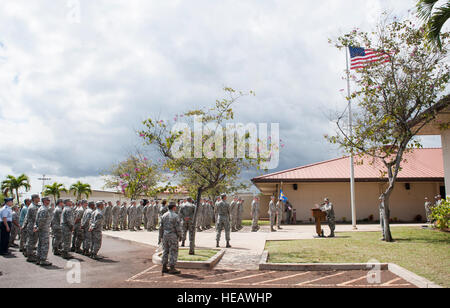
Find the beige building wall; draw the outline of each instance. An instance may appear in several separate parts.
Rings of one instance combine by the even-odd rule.
[[[347,222],[351,220],[350,191],[350,183],[297,183],[299,189],[293,190],[293,183],[283,184],[283,191],[285,195],[296,210],[298,221],[308,222],[311,218],[311,210],[315,204],[321,203],[325,197],[328,197],[334,206],[336,219],[341,222],[344,217]],[[410,183],[410,190],[405,189],[405,183],[396,183],[393,193],[390,200],[391,218],[396,218],[399,220],[407,222],[413,221],[417,215],[421,215],[424,220],[425,216],[424,203],[424,197],[428,197],[431,201],[439,191],[439,187],[444,183],[427,183]],[[356,213],[357,220],[367,219],[370,215],[374,215],[374,220],[379,220],[379,197],[385,184],[377,183],[363,183],[357,182],[355,185],[355,191]],[[262,217],[267,217],[268,204],[270,200],[270,196],[266,195],[261,198],[262,204],[262,209],[261,213]]]

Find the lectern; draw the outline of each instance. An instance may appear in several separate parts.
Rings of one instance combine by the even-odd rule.
[[[315,208],[313,209],[312,210],[312,215],[315,219],[316,229],[316,231],[319,237],[323,237],[324,236],[321,228],[321,223],[322,221],[326,221],[326,213],[320,210],[320,209]]]

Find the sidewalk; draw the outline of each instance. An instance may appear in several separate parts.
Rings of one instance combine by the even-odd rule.
[[[262,226],[259,232],[251,232],[251,227],[245,227],[240,232],[231,232],[231,242],[232,248],[228,249],[222,259],[216,267],[218,269],[257,269],[262,254],[264,250],[266,241],[275,240],[288,240],[313,239],[315,235],[315,225],[282,225],[282,230],[275,232],[269,232],[269,226]],[[104,235],[154,246],[158,246],[158,231],[149,232],[141,230],[136,232],[126,231],[103,231]],[[196,248],[216,248],[216,233],[214,228],[201,232],[196,232]],[[381,231],[379,224],[372,224],[368,225],[358,225],[358,230],[353,232]],[[347,232],[352,231],[352,225],[336,225],[336,232]],[[221,248],[225,247],[225,235],[222,231],[221,242]],[[394,226],[420,226],[423,224],[395,224]],[[326,224],[323,228],[326,235],[330,232]]]

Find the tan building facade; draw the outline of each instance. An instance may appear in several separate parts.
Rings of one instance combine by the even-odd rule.
[[[351,221],[351,211],[349,169],[348,157],[296,168],[259,177],[252,180],[263,195],[261,199],[262,213],[266,213],[271,195],[278,196],[281,188],[296,212],[297,221],[308,222],[312,219],[310,211],[326,197],[333,203],[337,221]],[[435,196],[445,191],[444,172],[441,149],[418,149],[409,154],[403,165],[390,200],[391,217],[394,221],[413,222],[419,218],[425,222],[424,197],[433,202]],[[379,197],[387,184],[386,179],[379,176],[378,166],[368,165],[355,165],[355,186],[356,216],[357,220],[379,220]]]

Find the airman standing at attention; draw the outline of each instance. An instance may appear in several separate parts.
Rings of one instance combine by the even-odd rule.
[[[227,248],[231,248],[230,241],[230,206],[226,201],[227,197],[225,193],[221,195],[221,200],[217,205],[218,216],[218,220],[216,226],[216,247],[219,247],[221,235],[222,230],[225,229],[225,235],[227,244],[226,245]]]
[[[103,213],[104,203],[100,201],[96,203],[96,210],[92,213],[91,218],[89,232],[91,232],[92,243],[91,252],[91,258],[97,260],[101,259],[98,254],[102,244],[102,231],[104,218]]]
[[[74,223],[73,202],[69,199],[64,200],[64,208],[62,212],[61,219],[62,239],[63,237],[62,247],[62,251],[61,256],[65,259],[70,259],[73,257],[69,255],[71,241],[72,233],[74,229]]]
[[[53,215],[51,223],[52,235],[52,246],[53,254],[56,255],[61,255],[62,243],[61,217],[63,210],[63,205],[64,203],[62,199],[58,199],[56,203],[56,207],[54,212]]]
[[[163,266],[162,273],[176,274],[174,275],[180,274],[180,271],[176,270],[175,267],[178,257],[178,249],[179,239],[181,239],[181,231],[179,219],[178,215],[175,213],[176,207],[176,202],[171,201],[168,207],[168,211],[162,217],[159,231],[160,237],[159,243],[162,241],[163,250],[162,261]],[[170,266],[170,270],[166,267],[169,265]]]
[[[39,209],[37,213],[36,221],[34,227],[34,232],[38,235],[37,258],[37,265],[46,266],[50,266],[53,264],[47,261],[49,247],[50,229],[50,225],[53,218],[49,208],[50,204],[50,199],[47,197],[42,198],[42,199],[42,205]]]
[[[276,230],[274,228],[276,216],[277,209],[274,201],[275,199],[275,197],[273,196],[271,196],[271,200],[269,204],[269,213],[268,211],[270,218],[270,226],[271,232],[276,232]]]

